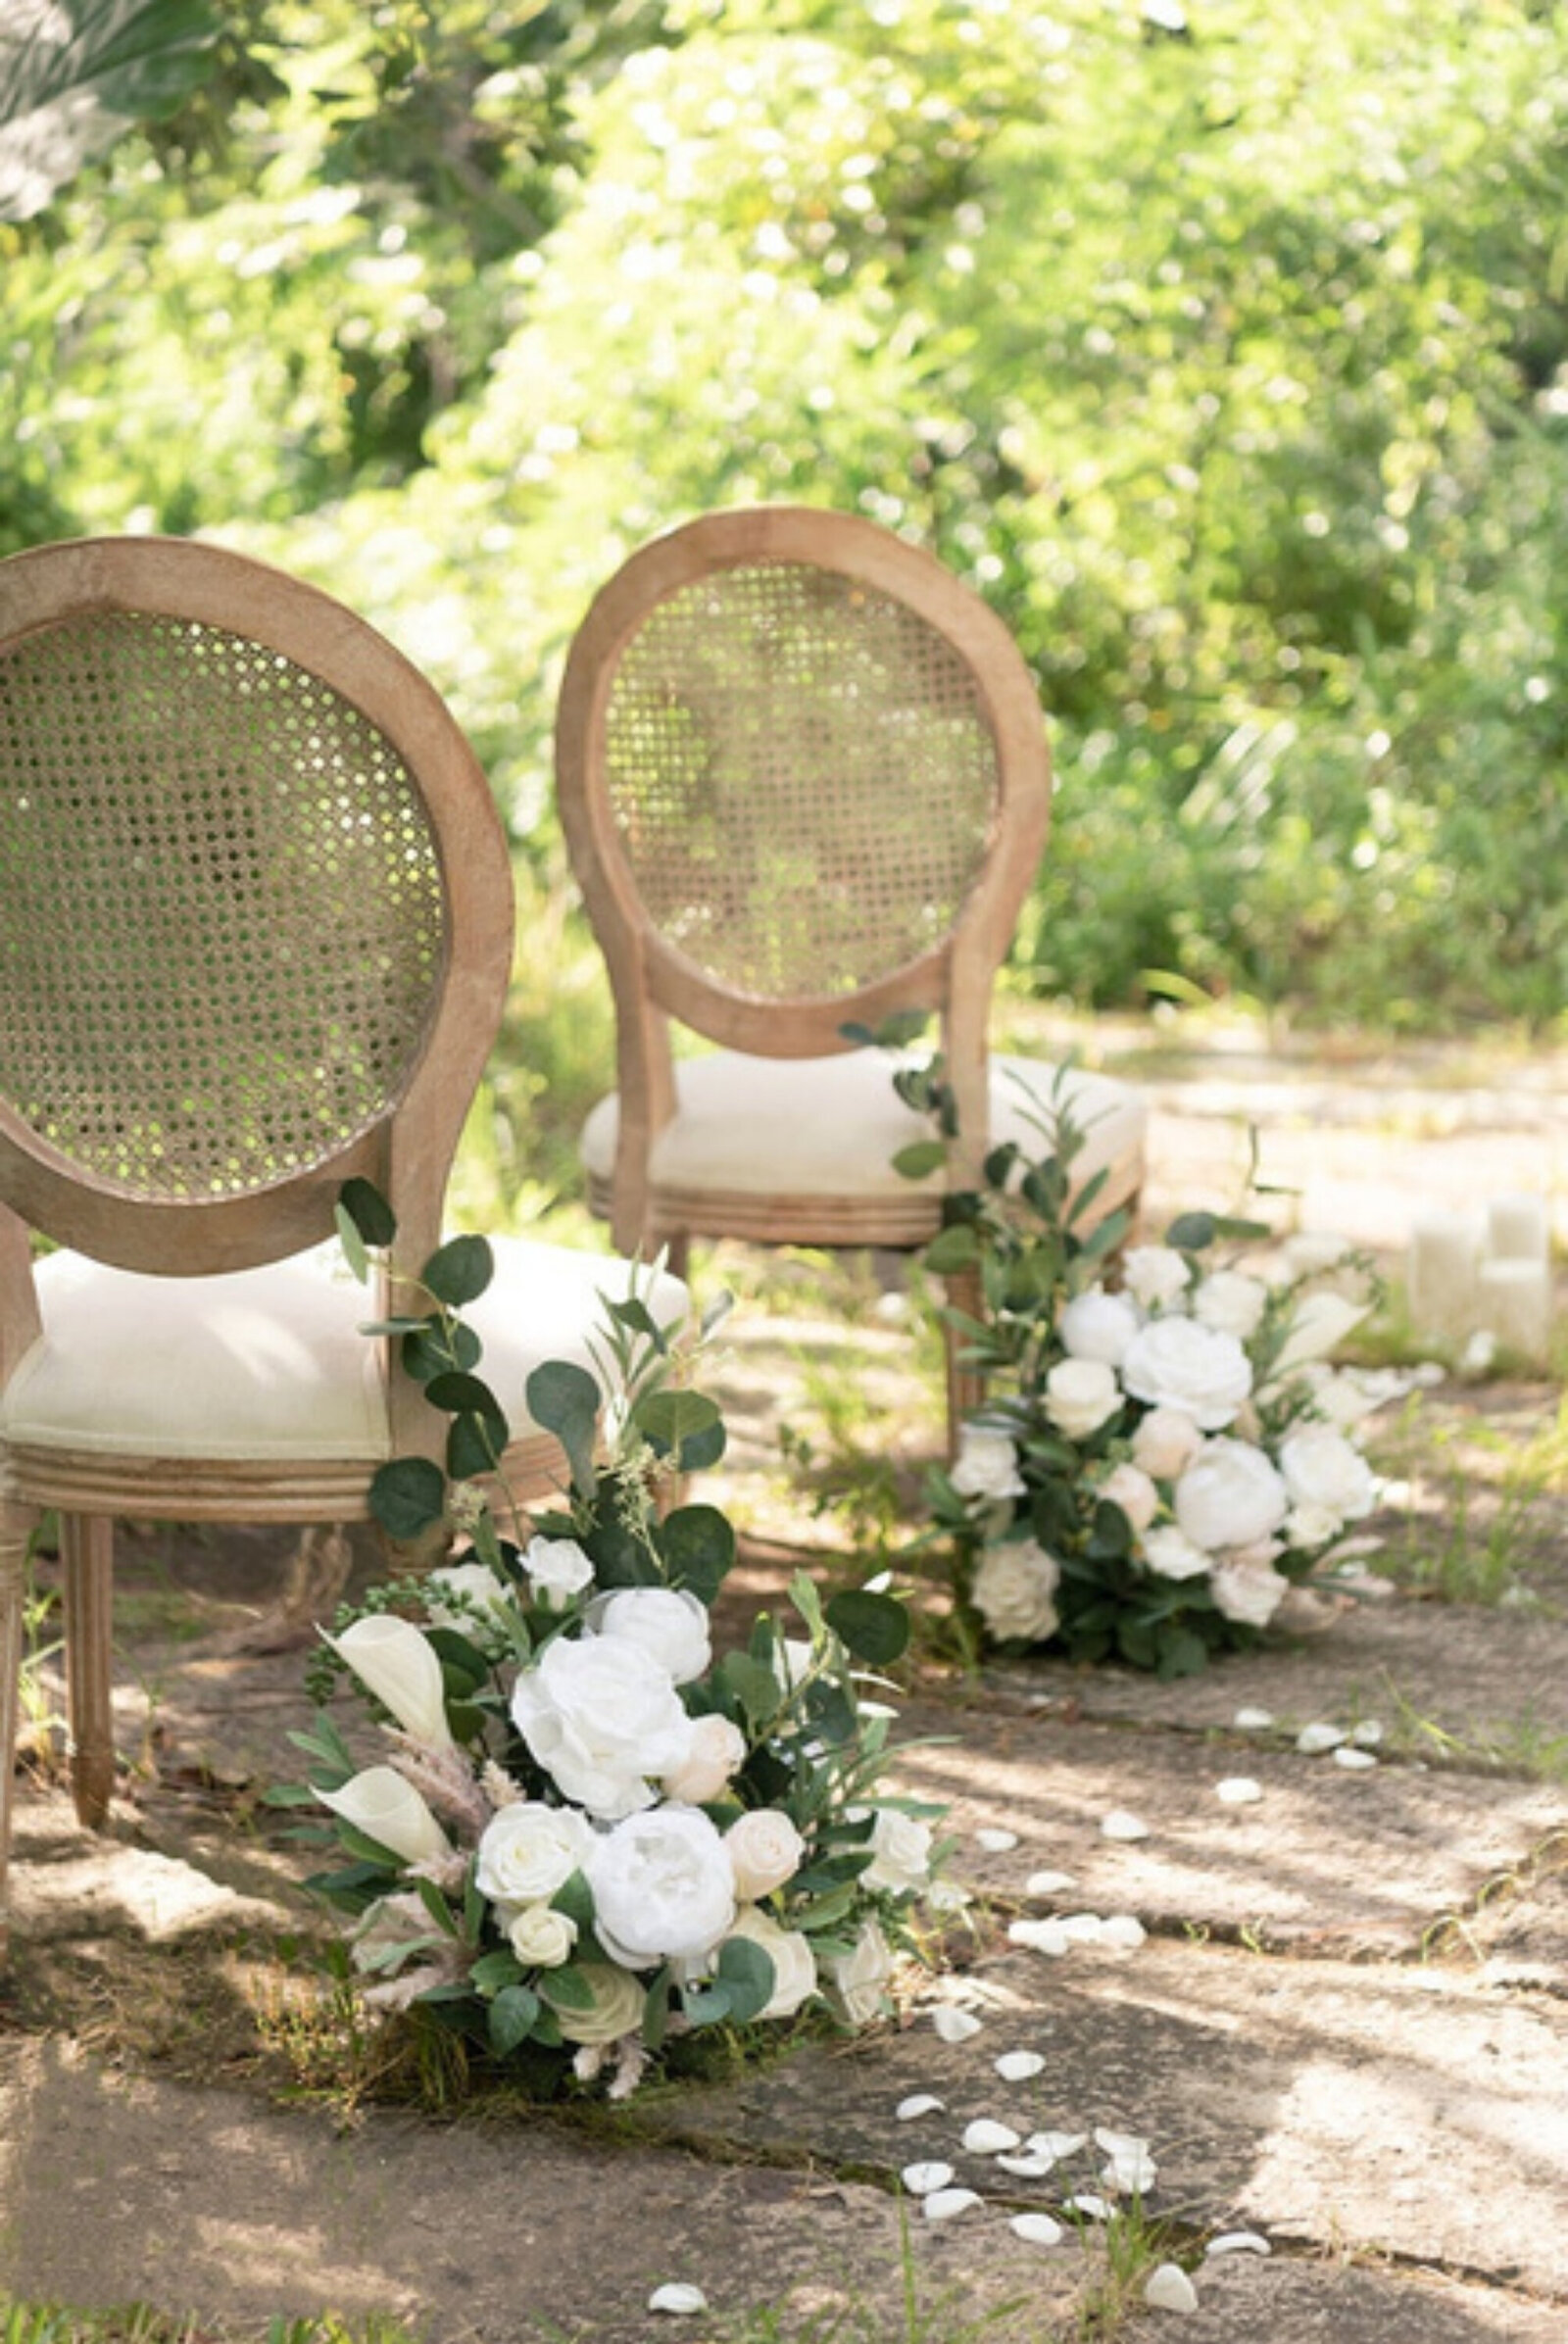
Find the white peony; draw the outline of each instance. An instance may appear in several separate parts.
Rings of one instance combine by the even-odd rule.
[[[518,1800],[504,1807],[488,1822],[478,1842],[474,1879],[480,1893],[493,1902],[511,1907],[548,1901],[577,1872],[584,1869],[595,1844],[595,1834],[586,1817],[575,1808],[555,1807],[536,1800]]]
[[[1142,1532],[1152,1524],[1159,1505],[1159,1492],[1151,1475],[1136,1464],[1124,1462],[1117,1465],[1099,1486],[1097,1496],[1117,1506],[1125,1516],[1135,1532]]]
[[[818,1990],[814,1957],[809,1939],[803,1931],[786,1929],[753,1903],[740,1908],[726,1941],[742,1938],[759,1946],[771,1958],[774,1970],[774,1992],[758,2017],[766,2021],[790,2017]]]
[[[450,1842],[421,1795],[390,1766],[378,1765],[360,1772],[335,1790],[317,1790],[318,1800],[356,1829],[409,1864],[417,1864],[450,1854]]]
[[[589,1636],[578,1639],[558,1636],[516,1680],[512,1702],[512,1717],[536,1762],[552,1777],[564,1797],[600,1820],[616,1821],[650,1805],[656,1795],[650,1784],[676,1770],[690,1754],[692,1726],[666,1668],[635,1642],[623,1637]]]
[[[702,1805],[720,1796],[746,1758],[748,1746],[744,1734],[729,1720],[713,1713],[692,1720],[690,1746],[686,1757],[678,1767],[661,1780],[665,1795],[683,1804]]]
[[[860,1877],[862,1886],[900,1893],[912,1892],[922,1887],[929,1878],[933,1833],[929,1824],[894,1809],[878,1809],[870,1842],[874,1860]]]
[[[640,2030],[647,1993],[641,1980],[624,1969],[609,1963],[582,1964],[576,1973],[593,1997],[586,2010],[552,2000],[548,1979],[542,1981],[541,1990],[550,2003],[565,2041],[598,2047]]]
[[[372,1614],[356,1621],[336,1638],[324,1633],[326,1640],[372,1694],[414,1739],[435,1747],[450,1747],[452,1738],[446,1720],[441,1665],[432,1645],[416,1626],[390,1614]]]
[[[1025,1486],[1019,1473],[1016,1443],[1007,1434],[976,1425],[965,1425],[960,1430],[958,1453],[949,1475],[953,1487],[959,1495],[1000,1502],[1024,1493]]]
[[[568,1915],[546,1904],[534,1904],[526,1907],[512,1917],[507,1932],[512,1950],[519,1962],[528,1967],[554,1969],[568,1961],[575,1945],[578,1933],[577,1926]]]
[[[1209,1440],[1176,1483],[1173,1503],[1178,1528],[1197,1545],[1208,1551],[1245,1545],[1268,1537],[1281,1526],[1289,1509],[1289,1493],[1280,1473],[1263,1451],[1248,1442],[1224,1437]]]
[[[1203,1575],[1210,1567],[1212,1557],[1189,1538],[1186,1534],[1174,1525],[1166,1525],[1147,1532],[1143,1541],[1142,1554],[1148,1568],[1159,1576],[1177,1581]]]
[[[1125,1288],[1145,1309],[1167,1306],[1186,1296],[1191,1277],[1190,1265],[1182,1253],[1174,1247],[1154,1245],[1131,1248],[1123,1257],[1122,1274]]]
[[[780,1809],[760,1808],[745,1812],[730,1828],[724,1839],[731,1865],[737,1893],[744,1901],[753,1901],[787,1882],[800,1868],[807,1846],[792,1819]]]
[[[1099,1360],[1070,1357],[1054,1364],[1046,1380],[1045,1411],[1053,1426],[1068,1440],[1085,1440],[1101,1428],[1124,1403],[1114,1369]]]
[[[1059,1624],[1054,1599],[1060,1577],[1060,1564],[1032,1538],[987,1545],[971,1583],[971,1599],[992,1635],[999,1639],[1046,1640]]]
[[[665,1667],[676,1685],[692,1682],[706,1672],[712,1658],[708,1610],[697,1596],[688,1590],[650,1587],[624,1588],[606,1595],[592,1606],[588,1622],[602,1636],[625,1637],[640,1645]]]
[[[1231,1621],[1259,1628],[1266,1626],[1291,1585],[1268,1564],[1256,1565],[1217,1558],[1210,1579],[1210,1589],[1216,1608]]]
[[[1069,1356],[1101,1362],[1112,1368],[1118,1367],[1132,1339],[1143,1322],[1142,1315],[1132,1297],[1124,1293],[1110,1294],[1098,1285],[1067,1301],[1059,1313],[1056,1330]]]
[[[534,1598],[539,1602],[561,1606],[593,1583],[593,1564],[581,1545],[574,1539],[536,1536],[531,1538],[522,1558]]]
[[[1203,1325],[1231,1334],[1244,1343],[1257,1331],[1268,1300],[1268,1287],[1259,1279],[1235,1270],[1217,1270],[1202,1280],[1192,1298],[1193,1315]]]
[[[1128,1392],[1155,1407],[1168,1407],[1187,1413],[1205,1432],[1217,1432],[1232,1422],[1252,1389],[1252,1369],[1237,1337],[1205,1326],[1186,1316],[1157,1319],[1142,1329],[1130,1345],[1121,1372]]]
[[[865,1922],[850,1954],[827,1962],[822,1981],[824,1992],[844,2022],[853,2027],[865,2026],[881,2012],[892,1966],[892,1956],[883,1933],[874,1920]]]
[[[1201,1445],[1203,1436],[1190,1414],[1167,1407],[1155,1407],[1139,1423],[1132,1440],[1132,1457],[1134,1464],[1156,1480],[1172,1480],[1187,1466]]]
[[[1359,1520],[1372,1510],[1378,1493],[1376,1480],[1362,1453],[1331,1424],[1307,1423],[1293,1429],[1280,1445],[1279,1464],[1287,1488],[1298,1506],[1332,1511],[1342,1522]]]
[[[724,1837],[701,1809],[669,1804],[624,1818],[599,1838],[586,1871],[594,1898],[596,1934],[612,1960],[629,1969],[645,1969],[665,1960],[704,1958],[731,1929],[736,1909],[736,1879]]]

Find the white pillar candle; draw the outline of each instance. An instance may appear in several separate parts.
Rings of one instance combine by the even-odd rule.
[[[1540,1196],[1517,1194],[1494,1197],[1487,1206],[1487,1253],[1490,1258],[1545,1262],[1548,1251],[1548,1226],[1544,1201]]]
[[[1498,1344],[1533,1361],[1543,1360],[1548,1347],[1552,1298],[1549,1267],[1544,1261],[1506,1258],[1483,1261],[1479,1270],[1476,1300],[1476,1324],[1495,1337]]]
[[[1411,1322],[1421,1332],[1462,1340],[1473,1328],[1481,1231],[1470,1216],[1436,1212],[1419,1217],[1412,1228],[1407,1260],[1407,1293]]]

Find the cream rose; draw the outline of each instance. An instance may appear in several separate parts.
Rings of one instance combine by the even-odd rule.
[[[551,1969],[559,1967],[569,1959],[578,1937],[577,1926],[568,1915],[545,1904],[526,1906],[512,1918],[507,1932],[513,1952],[524,1966]]]
[[[1177,1581],[1200,1576],[1210,1568],[1212,1557],[1172,1524],[1148,1531],[1143,1540],[1142,1553],[1147,1567],[1158,1576]]]
[[[1306,1423],[1292,1430],[1281,1444],[1278,1461],[1287,1489],[1298,1506],[1330,1511],[1342,1522],[1360,1520],[1375,1506],[1377,1491],[1376,1479],[1361,1452],[1338,1430],[1330,1424]]]
[[[712,1658],[708,1610],[690,1590],[656,1587],[635,1587],[616,1590],[594,1604],[589,1614],[590,1624],[601,1636],[628,1637],[661,1662],[676,1685],[687,1684],[704,1675]]]
[[[578,1639],[560,1636],[545,1646],[535,1665],[519,1674],[513,1693],[512,1717],[535,1760],[553,1779],[564,1796],[599,1820],[615,1821],[653,1804],[652,1782],[678,1769],[690,1754],[692,1726],[666,1669],[637,1644],[623,1637],[588,1636]]]
[[[745,1812],[729,1829],[724,1841],[733,1873],[736,1894],[745,1901],[753,1901],[787,1882],[800,1868],[806,1843],[791,1818],[779,1809],[761,1808]]]
[[[769,2000],[759,2016],[765,2021],[790,2017],[818,1990],[814,1958],[809,1938],[803,1931],[786,1929],[754,1904],[746,1904],[739,1911],[725,1942],[740,1938],[756,1944],[772,1959],[775,1984]]]
[[[1067,1301],[1058,1315],[1057,1332],[1069,1356],[1100,1362],[1112,1368],[1118,1367],[1132,1339],[1143,1323],[1142,1314],[1129,1294],[1110,1294],[1098,1285]]]
[[[1185,1468],[1202,1444],[1202,1434],[1190,1415],[1171,1408],[1155,1406],[1138,1425],[1132,1440],[1132,1457],[1134,1464],[1156,1480],[1172,1480]]]
[[[550,2004],[565,2040],[581,2045],[598,2046],[610,2043],[640,2029],[647,1994],[643,1983],[623,1968],[598,1963],[580,1965],[576,1974],[592,1994],[592,2004],[586,2009],[570,2007],[552,1998],[548,1978],[541,1981],[540,1991]]]
[[[586,1817],[576,1809],[552,1806],[540,1801],[519,1800],[503,1807],[487,1824],[478,1842],[474,1878],[480,1893],[493,1902],[514,1907],[548,1901],[576,1872],[584,1869],[595,1844],[595,1834]]]
[[[894,1809],[878,1809],[870,1842],[874,1860],[860,1877],[863,1886],[900,1893],[913,1892],[924,1885],[929,1876],[933,1834],[929,1824]]]
[[[1000,1639],[1046,1640],[1059,1624],[1054,1598],[1060,1578],[1060,1564],[1033,1539],[1021,1539],[986,1546],[972,1582],[971,1598],[993,1636]]]
[[[1193,1542],[1208,1551],[1247,1545],[1269,1536],[1281,1526],[1289,1509],[1289,1493],[1279,1472],[1261,1449],[1242,1441],[1223,1437],[1209,1440],[1176,1483],[1173,1503],[1177,1525]]]
[[[688,1753],[681,1765],[662,1780],[665,1795],[683,1804],[702,1805],[720,1796],[746,1758],[748,1746],[744,1734],[731,1721],[713,1713],[693,1720]]]
[[[1149,1474],[1136,1464],[1124,1462],[1117,1465],[1099,1486],[1098,1497],[1118,1506],[1135,1532],[1144,1532],[1152,1523],[1160,1502],[1158,1489]]]
[[[317,1790],[318,1800],[359,1831],[410,1864],[418,1864],[450,1854],[450,1842],[421,1795],[390,1766],[377,1765],[357,1774],[335,1790]]]
[[[1216,1270],[1201,1281],[1192,1297],[1192,1313],[1200,1324],[1231,1334],[1245,1343],[1258,1329],[1268,1300],[1268,1289],[1262,1281],[1240,1271]]]
[[[1142,1329],[1129,1346],[1121,1372],[1127,1392],[1155,1407],[1169,1407],[1188,1414],[1203,1431],[1217,1432],[1232,1422],[1252,1389],[1252,1369],[1238,1338],[1184,1317],[1157,1319]]]
[[[880,1929],[873,1920],[865,1922],[850,1954],[828,1962],[822,1982],[827,1997],[847,2026],[862,2027],[880,2013],[892,1968],[891,1952]]]
[[[1017,1449],[1014,1441],[1004,1433],[979,1426],[966,1425],[960,1430],[958,1453],[949,1475],[953,1488],[961,1496],[999,1502],[1024,1493],[1025,1486],[1019,1473]]]
[[[1085,1440],[1103,1426],[1123,1405],[1123,1395],[1113,1368],[1099,1360],[1068,1357],[1053,1365],[1046,1380],[1045,1411],[1053,1426],[1068,1440]]]
[[[1266,1564],[1257,1566],[1217,1558],[1210,1576],[1210,1589],[1216,1607],[1226,1619],[1259,1628],[1266,1626],[1289,1589],[1289,1583]]]
[[[534,1536],[522,1556],[534,1599],[559,1608],[593,1583],[593,1565],[577,1540]]]
[[[736,1911],[736,1880],[725,1838],[702,1810],[671,1804],[627,1817],[599,1838],[585,1873],[594,1898],[596,1935],[612,1960],[630,1969],[645,1969],[666,1959],[685,1960],[706,1956],[730,1929]]]
[[[1155,1245],[1131,1248],[1124,1256],[1122,1267],[1123,1282],[1126,1289],[1145,1309],[1167,1306],[1186,1296],[1191,1275],[1189,1263],[1180,1251],[1172,1247]]]
[[[452,1738],[446,1720],[441,1666],[433,1647],[416,1626],[390,1614],[370,1614],[355,1622],[336,1638],[322,1632],[325,1639],[401,1727],[416,1740],[434,1747],[450,1747]]]

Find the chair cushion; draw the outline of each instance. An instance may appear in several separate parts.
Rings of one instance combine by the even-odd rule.
[[[926,1121],[898,1099],[887,1055],[867,1049],[818,1058],[776,1059],[723,1050],[676,1064],[678,1112],[654,1143],[650,1171],[655,1187],[813,1196],[894,1197],[942,1184],[940,1171],[923,1184],[906,1182],[892,1166],[900,1149],[930,1135]],[[1136,1090],[1111,1078],[1074,1069],[1067,1074],[1062,1095],[1084,1129],[1087,1143],[1074,1167],[1080,1184],[1098,1170],[1141,1162],[1147,1111]],[[1003,1055],[990,1061],[991,1143],[1012,1140],[1034,1152],[1045,1144],[1029,1115],[1050,1113],[1059,1067],[1037,1059]],[[619,1110],[613,1093],[595,1107],[584,1126],[580,1153],[592,1179],[612,1178]]]
[[[38,1262],[36,1276],[43,1329],[0,1400],[0,1437],[23,1445],[171,1459],[383,1461],[391,1452],[377,1343],[358,1331],[376,1315],[373,1295],[348,1274],[335,1244],[238,1274],[189,1279],[125,1272],[65,1250]],[[590,1366],[589,1341],[601,1328],[600,1292],[623,1298],[632,1273],[622,1260],[526,1241],[495,1240],[496,1275],[489,1291],[463,1313],[485,1346],[479,1371],[494,1390],[516,1436],[536,1431],[523,1391],[532,1368],[558,1357]],[[647,1300],[661,1322],[685,1316],[686,1289],[666,1274]]]

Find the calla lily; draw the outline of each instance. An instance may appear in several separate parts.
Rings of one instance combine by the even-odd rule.
[[[449,1841],[423,1798],[391,1767],[382,1765],[362,1771],[335,1790],[317,1790],[318,1800],[354,1827],[412,1865],[451,1853]]]
[[[445,1711],[441,1665],[433,1648],[416,1626],[388,1614],[371,1614],[355,1622],[338,1637],[326,1638],[352,1671],[414,1739],[439,1749],[452,1746]]]
[[[1296,1309],[1284,1346],[1269,1367],[1267,1382],[1269,1387],[1303,1365],[1328,1356],[1369,1312],[1371,1304],[1353,1302],[1337,1293],[1323,1292],[1303,1296]]]

